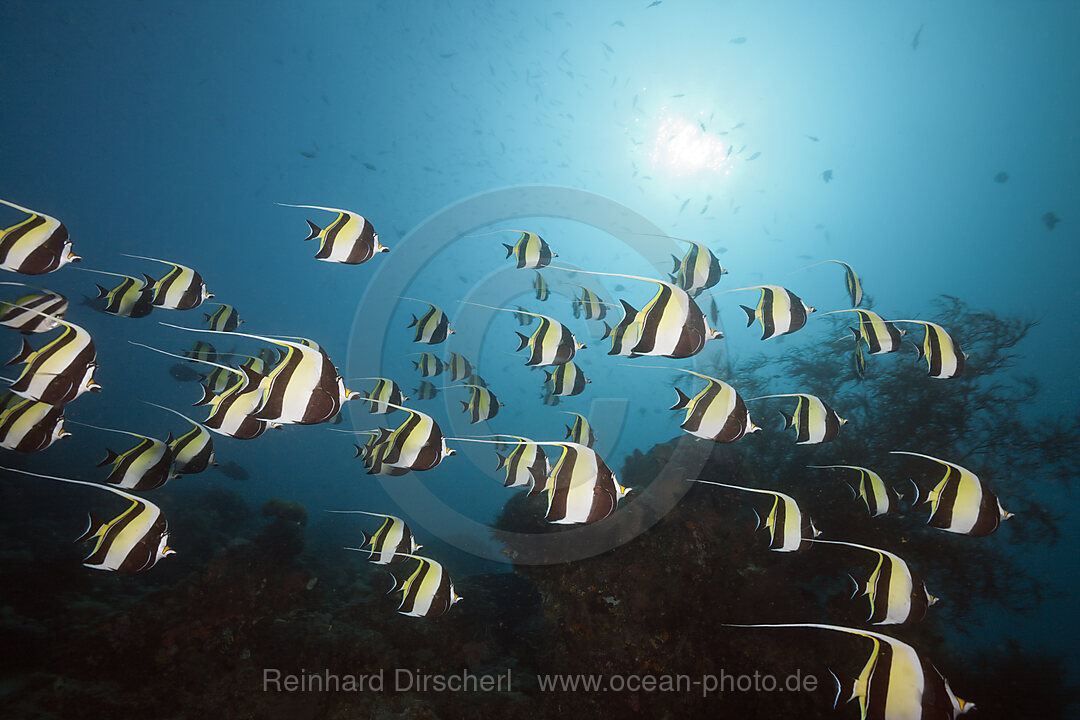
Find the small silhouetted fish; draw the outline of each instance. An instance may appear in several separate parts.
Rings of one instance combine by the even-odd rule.
[[[1004,183],[1008,181],[1009,177],[1008,172],[1001,171],[996,174],[993,178],[994,182],[999,183]]]
[[[745,126],[745,122],[739,122],[731,128],[733,130],[741,128]]]
[[[699,125],[701,128],[702,132],[706,132],[706,127],[703,121],[699,120]]]
[[[814,142],[818,142],[819,138],[814,136],[808,135],[806,135],[807,138]]]
[[[751,161],[757,158],[761,155],[761,151],[753,153],[748,159],[747,157],[747,161]]]
[[[613,289],[617,292],[621,292],[625,290],[625,286],[621,284],[616,284]]]
[[[317,156],[313,153],[305,151],[299,151],[299,154],[306,158],[312,159],[316,157]]]
[[[1053,231],[1056,225],[1060,222],[1060,218],[1058,218],[1054,212],[1051,211],[1046,213],[1041,218],[1049,231]]]
[[[729,44],[745,44],[748,39],[744,36],[740,36],[729,40]]]
[[[367,169],[373,171],[377,170],[376,166],[370,163],[366,162],[362,162],[362,165]]]
[[[621,20],[617,20],[612,23],[612,25],[621,27],[625,27],[625,25]]]
[[[200,375],[188,365],[181,363],[177,363],[170,367],[169,374],[175,379],[182,382],[191,382],[201,379]]]
[[[453,52],[448,52],[450,53],[444,53],[440,54],[440,58],[444,59],[448,59],[453,57],[457,53]]]
[[[249,473],[241,466],[234,461],[229,462],[218,466],[218,469],[224,474],[231,479],[239,481],[247,481],[249,478]]]
[[[607,52],[613,53],[614,51],[612,47],[605,42],[601,41],[601,45],[604,47]]]
[[[911,45],[913,51],[917,49],[920,43],[920,37],[924,26],[925,25],[921,24],[914,36]]]
[[[717,255],[719,255],[723,254],[727,252],[727,248],[725,247],[717,247],[712,249],[713,253]]]
[[[646,9],[657,6],[661,4],[662,0],[655,0],[647,6],[646,5]]]
[[[682,204],[679,211],[681,214],[685,209],[691,200],[688,197]]]
[[[702,209],[699,214],[704,215],[707,211],[709,206],[706,204]]]
[[[681,98],[685,96],[685,94],[683,93],[678,93],[680,94],[675,94],[671,96],[673,99],[676,98]]]
[[[829,169],[822,172],[822,177],[825,183],[830,182],[833,177],[833,170]]]

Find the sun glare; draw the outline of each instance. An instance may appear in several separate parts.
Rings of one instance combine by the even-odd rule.
[[[661,121],[657,130],[651,154],[651,158],[655,166],[668,168],[678,174],[707,170],[726,175],[730,172],[730,148],[723,138],[709,133],[697,122],[678,116],[666,115]]]

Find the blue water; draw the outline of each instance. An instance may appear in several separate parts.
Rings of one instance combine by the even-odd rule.
[[[533,297],[531,270],[514,270],[501,245],[516,235],[464,237],[509,227],[539,232],[559,254],[554,265],[663,278],[683,244],[642,234],[663,233],[708,243],[729,271],[717,291],[770,282],[789,287],[821,312],[848,307],[839,265],[799,269],[829,258],[851,263],[885,317],[933,317],[936,296],[957,295],[973,307],[1038,319],[1014,372],[1035,375],[1043,388],[1027,417],[1074,415],[1080,391],[1074,358],[1080,335],[1076,198],[1080,196],[1080,61],[1076,47],[1080,8],[1074,3],[732,3],[662,1],[632,3],[281,2],[155,3],[6,2],[0,9],[4,38],[0,51],[0,197],[62,218],[87,269],[158,274],[163,266],[120,256],[131,252],[197,267],[216,299],[238,307],[244,332],[315,338],[347,377],[393,376],[409,396],[419,380],[408,353],[441,349],[414,344],[408,318],[426,307],[397,297],[418,297],[443,307],[456,331],[444,349],[464,351],[506,406],[489,425],[468,426],[454,389],[416,407],[435,416],[450,436],[511,432],[562,441],[567,409],[592,417],[601,454],[619,474],[625,457],[679,434],[668,372],[626,367],[627,359],[607,357],[599,322],[572,319],[566,274],[544,270],[553,295],[543,304]],[[464,446],[435,470],[380,484],[352,458],[351,438],[316,427],[287,427],[250,442],[219,440],[218,459],[245,467],[251,479],[240,484],[215,471],[173,482],[232,487],[256,507],[272,496],[298,500],[319,523],[324,508],[391,508],[410,517],[410,497],[428,509],[428,492],[446,517],[414,529],[474,554],[470,570],[509,572],[487,530],[507,501],[491,449]],[[100,279],[69,268],[35,281],[72,298],[70,317],[92,332],[100,355],[102,394],[78,399],[67,414],[73,420],[163,434],[183,427],[139,399],[187,410],[198,389],[168,377],[173,361],[128,344],[131,339],[177,353],[202,336],[161,326],[157,320],[199,328],[202,310],[154,313],[142,321],[108,317],[79,304]],[[1061,512],[1059,544],[1023,548],[1028,566],[1057,593],[1034,618],[1008,620],[1025,646],[1072,655],[1077,631],[1055,625],[1076,603],[1073,556],[1080,539],[1065,484],[1039,477],[1029,491]],[[589,346],[578,358],[591,384],[583,395],[546,408],[541,402],[543,375],[515,355],[517,319],[459,304],[462,299],[558,316]],[[333,216],[274,204],[299,203],[352,209],[370,219],[390,252],[356,268],[315,261],[304,219],[323,225]],[[737,305],[755,305],[756,292],[715,296],[724,337],[692,361],[646,363],[720,371],[762,352],[813,352],[813,345],[785,338],[763,345]],[[24,461],[26,469],[95,480],[106,439],[71,428],[78,436]],[[605,277],[605,299],[624,298],[639,310],[655,293],[652,283]],[[362,403],[353,402],[340,429],[375,427]],[[252,352],[250,340],[209,338],[221,351]],[[0,225],[17,223],[20,214],[2,209]],[[1041,219],[1049,211],[1062,219],[1052,232]]]

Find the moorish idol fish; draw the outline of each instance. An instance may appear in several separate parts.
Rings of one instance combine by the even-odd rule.
[[[694,371],[677,368],[661,368],[657,369],[675,370],[689,374],[708,381],[708,385],[691,399],[676,387],[677,401],[669,410],[686,409],[686,416],[680,427],[689,434],[716,442],[727,443],[737,441],[746,434],[759,432],[760,428],[753,424],[743,399],[732,386],[718,379]]]
[[[94,308],[105,313],[127,318],[140,318],[149,315],[153,308],[154,290],[154,279],[145,275],[140,279],[123,274],[82,268],[78,268],[85,272],[121,278],[120,283],[112,289],[96,284],[98,291],[95,300],[104,300],[104,306]]]
[[[133,502],[129,508],[109,522],[100,522],[91,511],[87,530],[74,541],[95,540],[94,548],[82,563],[88,568],[125,573],[133,573],[151,569],[160,559],[176,553],[168,545],[168,535],[167,522],[159,507],[152,503],[110,486],[78,480],[40,474],[12,468],[0,468],[30,476],[85,486],[113,493]]]
[[[62,222],[52,217],[0,199],[1,203],[31,216],[17,224],[0,231],[0,268],[28,275],[38,275],[53,272],[69,262],[81,262],[81,257],[73,254],[69,234]]]
[[[98,468],[111,465],[108,477],[104,480],[107,484],[115,485],[126,490],[145,491],[156,489],[178,475],[171,471],[173,456],[170,448],[173,438],[170,432],[167,440],[163,442],[138,433],[75,422],[75,424],[103,431],[127,435],[140,440],[136,445],[121,454],[107,448],[105,458],[97,464]]]
[[[375,401],[369,407],[369,414],[387,414],[394,411],[385,402],[401,405],[407,398],[394,380],[388,378],[378,377],[368,377],[366,378],[356,378],[352,380],[376,380],[375,387],[369,392],[363,393],[362,397]]]
[[[398,610],[400,614],[415,617],[439,617],[445,614],[450,607],[463,599],[455,591],[453,583],[441,564],[431,559],[407,553],[398,554],[417,560],[419,564],[412,574],[399,585],[396,576],[390,593],[400,589],[403,594]]]
[[[720,265],[719,261],[709,248],[702,244],[687,239],[668,236],[658,236],[680,241],[690,245],[685,254],[681,259],[673,255],[672,259],[674,264],[671,276],[677,285],[691,296],[696,298],[705,290],[715,286],[727,271]]]
[[[553,252],[550,247],[542,237],[535,233],[518,230],[507,229],[493,232],[507,232],[518,233],[522,235],[513,246],[504,243],[507,253],[506,258],[515,257],[518,269],[538,269],[547,266],[551,261],[553,257],[557,257],[557,253]],[[486,235],[495,233],[484,233]]]
[[[830,670],[837,685],[835,708],[843,698],[846,703],[858,698],[862,720],[952,720],[975,708],[975,704],[960,699],[953,692],[948,682],[931,662],[919,656],[911,646],[899,640],[871,631],[824,624],[800,623],[787,624],[730,625],[732,627],[755,628],[809,628],[829,630],[863,637],[873,642],[873,648],[859,675],[843,681]]]
[[[197,307],[205,300],[213,298],[213,294],[208,292],[202,276],[191,268],[169,261],[144,256],[123,254],[127,257],[146,260],[171,265],[171,269],[166,275],[153,284],[154,296],[153,305],[164,309],[187,310]]]
[[[758,520],[758,529],[764,527],[769,530],[770,540],[769,549],[780,552],[792,552],[799,549],[803,540],[803,523],[802,514],[798,505],[792,497],[782,492],[740,486],[691,478],[690,481],[747,492],[773,496],[772,506],[764,522],[755,508],[755,515]],[[821,534],[814,526],[812,521],[808,521],[811,539]]]
[[[788,397],[797,398],[797,405],[791,416],[779,410],[786,423],[784,429],[794,428],[796,432],[796,444],[814,444],[832,441],[838,436],[840,428],[847,422],[816,396],[807,394],[777,394],[756,397],[751,400]]]
[[[98,366],[95,345],[89,333],[78,325],[52,316],[48,316],[63,327],[61,334],[35,352],[24,337],[21,351],[6,364],[11,365],[25,363],[23,371],[9,389],[17,395],[53,405],[61,405],[73,400],[85,392],[98,392],[102,388],[93,377]]]
[[[857,487],[852,489],[856,496],[864,502],[871,517],[878,517],[889,513],[895,506],[894,492],[884,482],[880,475],[868,468],[846,465],[827,465],[823,466],[809,465],[807,467],[813,469],[843,469],[854,470],[859,473],[859,479]]]
[[[566,437],[570,442],[580,444],[591,448],[595,443],[597,439],[588,420],[583,416],[579,414],[567,411],[560,411],[566,414],[572,415],[575,419],[571,425],[566,426]]]
[[[20,397],[9,391],[4,393],[0,415],[0,447],[10,450],[27,453],[40,451],[50,446],[57,440],[72,435],[63,428],[64,417],[63,407]]]
[[[584,313],[584,319],[589,319],[602,320],[606,317],[608,304],[603,302],[595,292],[584,286],[575,284],[581,291],[581,297],[572,300],[572,308],[575,314],[575,318]]]
[[[218,355],[215,347],[211,343],[200,340],[194,342],[191,348],[183,352],[191,360],[213,363],[218,360]],[[258,367],[252,363],[251,367],[259,371]]]
[[[872,355],[892,353],[900,349],[905,331],[894,326],[892,321],[887,321],[873,311],[861,309],[833,311],[821,314],[824,316],[834,314],[851,312],[856,313],[859,319],[858,328],[850,328],[856,342],[864,341],[868,353]]]
[[[472,372],[466,379],[466,383],[476,385],[483,387],[488,387],[488,383],[479,375],[476,372]]]
[[[204,313],[204,317],[210,329],[214,330],[230,332],[236,330],[239,324],[243,322],[234,306],[222,303],[215,303],[220,307],[214,313]]]
[[[521,306],[516,306],[517,310],[514,314],[519,323],[520,326],[525,326],[530,325],[534,322],[535,318],[531,315],[525,312]]]
[[[423,547],[416,543],[415,539],[407,525],[400,517],[386,514],[355,510],[330,510],[327,512],[346,514],[362,514],[383,519],[381,526],[374,534],[370,535],[362,531],[363,541],[360,547],[348,547],[344,549],[368,553],[368,560],[375,564],[386,565],[404,561],[406,554],[412,554]]]
[[[414,368],[419,371],[422,377],[433,377],[442,373],[444,368],[443,361],[432,353],[425,352],[423,353],[412,353],[415,355],[420,355],[420,361],[413,361]]]
[[[539,271],[536,271],[534,280],[533,281],[533,287],[535,291],[535,296],[538,301],[545,301],[548,299],[550,292],[547,284],[542,275]]]
[[[691,357],[701,351],[707,341],[722,338],[722,332],[712,329],[694,299],[683,289],[671,283],[646,277],[616,273],[581,271],[551,266],[555,269],[607,277],[619,277],[649,282],[658,286],[657,293],[643,309],[637,313],[631,323],[638,325],[637,342],[630,349],[630,357],[645,355],[678,358]],[[624,318],[620,325],[626,322],[634,309],[624,302]]]
[[[861,304],[863,297],[863,292],[861,281],[849,263],[837,260],[825,260],[800,268],[797,272],[828,263],[838,264],[844,268],[845,276],[845,286],[850,299],[852,308],[854,308]]]
[[[173,470],[177,475],[202,473],[210,465],[217,465],[214,454],[213,438],[206,427],[183,414],[171,408],[145,401],[148,404],[179,416],[194,426],[191,430],[172,441],[169,445],[173,460]]]
[[[941,326],[931,322],[914,320],[895,320],[891,322],[904,322],[922,324],[926,330],[922,346],[915,345],[919,360],[926,360],[928,367],[928,376],[933,378],[948,379],[959,377],[963,373],[968,355],[962,351],[960,344],[953,339]]]
[[[304,242],[317,238],[320,240],[320,247],[314,258],[324,261],[353,265],[361,264],[372,258],[376,253],[389,252],[389,248],[380,244],[378,235],[370,222],[360,215],[344,210],[319,206],[276,203],[281,206],[319,210],[336,213],[338,217],[323,230],[309,220],[307,221],[310,231]]]
[[[868,368],[866,356],[860,343],[857,340],[853,352],[853,366],[857,378],[861,380],[865,379]]]
[[[741,288],[724,292],[759,289],[762,293],[755,310],[745,306],[740,306],[746,312],[748,319],[747,328],[757,320],[762,326],[763,331],[762,340],[795,332],[805,325],[809,314],[814,312],[815,308],[808,306],[796,295],[783,287],[772,285],[763,285]]]
[[[529,358],[525,364],[530,367],[560,365],[572,360],[578,349],[584,349],[585,345],[578,342],[572,332],[563,324],[551,317],[534,313],[525,313],[540,319],[539,326],[530,337],[517,333],[520,341],[517,352],[529,347]],[[502,312],[525,312],[461,301],[463,303]]]
[[[447,448],[446,441],[439,426],[432,417],[421,412],[402,406],[386,403],[390,406],[408,413],[408,418],[387,436],[380,446],[384,450],[377,456],[380,463],[391,467],[405,470],[422,471],[428,470],[438,465],[442,459],[455,454],[454,450]],[[368,402],[376,402],[367,398],[360,398]]]
[[[632,489],[620,486],[616,477],[597,452],[585,445],[573,442],[563,443],[536,443],[553,445],[562,448],[562,454],[551,470],[546,481],[546,490],[548,494],[548,508],[544,520],[557,524],[587,524],[603,520],[615,511],[619,501]]]
[[[504,487],[510,487],[529,486],[528,496],[532,497],[546,489],[546,478],[549,470],[546,455],[541,447],[527,438],[511,435],[505,435],[519,441],[506,457],[497,452],[498,463],[496,470],[505,468],[506,476]]]
[[[201,363],[212,365],[221,370],[231,381],[222,391],[215,393],[208,384],[202,384],[203,395],[193,406],[207,405],[210,409],[209,416],[202,422],[207,428],[225,436],[244,440],[253,439],[262,435],[272,424],[252,417],[262,400],[262,392],[259,386],[263,379],[263,375],[243,366],[238,369],[213,362],[196,360]],[[181,357],[171,353],[129,340],[133,344],[171,357]]]
[[[464,356],[459,353],[451,351],[446,366],[449,372],[451,381],[456,382],[463,380],[472,374],[474,369],[470,362]]]
[[[418,318],[414,313],[408,327],[416,327],[413,343],[438,344],[444,342],[450,334],[454,334],[454,330],[450,327],[448,317],[445,312],[432,303],[414,298],[402,297],[401,299],[417,301],[428,305],[429,309]]]
[[[343,380],[326,352],[309,341],[283,340],[245,333],[194,329],[163,323],[167,326],[191,332],[203,332],[244,337],[270,343],[281,348],[281,361],[260,381],[261,402],[251,417],[272,423],[309,425],[325,422],[338,413],[345,401],[358,397],[358,393],[347,391]]]
[[[216,367],[203,377],[203,384],[213,395],[217,395],[221,393],[234,381],[232,368],[226,370],[220,367]]]
[[[414,397],[418,400],[423,400],[434,399],[438,394],[438,388],[428,381],[421,381],[418,386],[414,391]]]
[[[11,301],[0,301],[0,324],[26,334],[40,333],[54,329],[60,325],[54,318],[62,319],[68,308],[68,300],[61,294],[39,288],[37,292],[28,294]],[[0,285],[8,285],[30,287],[22,283],[0,282]]]
[[[499,402],[495,394],[489,389],[481,385],[463,384],[455,387],[465,387],[470,389],[470,396],[468,401],[462,401],[462,411],[470,416],[470,424],[474,424],[494,418],[503,404]]]
[[[549,385],[544,385],[544,391],[541,396],[540,396],[544,405],[549,406],[557,406],[561,400],[559,396],[554,393],[554,389]]]
[[[1001,522],[1014,516],[1002,507],[998,498],[974,473],[956,464],[923,454],[903,451],[891,451],[891,454],[900,454],[923,458],[937,463],[945,467],[945,474],[928,494],[924,500],[920,500],[921,492],[917,484],[915,503],[925,502],[930,505],[930,515],[926,524],[949,532],[974,536],[986,536],[997,530]]]
[[[906,562],[898,556],[885,550],[848,542],[820,540],[815,539],[808,542],[850,547],[871,552],[878,556],[877,564],[864,584],[854,580],[856,586],[855,595],[860,592],[870,600],[870,613],[866,621],[876,625],[918,623],[924,618],[928,608],[937,602],[937,598],[929,594],[922,580],[913,574]]]
[[[546,378],[545,382],[549,384],[554,395],[561,396],[575,396],[584,391],[586,383],[592,383],[572,360],[556,367],[555,371],[545,371]]]

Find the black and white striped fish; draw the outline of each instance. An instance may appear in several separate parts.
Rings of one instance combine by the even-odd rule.
[[[572,307],[575,318],[583,314],[585,319],[603,320],[607,314],[608,304],[602,301],[596,292],[582,285],[577,285],[581,292],[581,296],[572,300]]]
[[[537,269],[545,267],[550,264],[552,258],[557,256],[543,238],[537,234],[525,231],[510,230],[506,232],[520,232],[521,236],[514,246],[503,244],[507,252],[506,258],[515,257],[518,269]]]
[[[857,486],[852,488],[855,496],[862,500],[866,506],[871,517],[878,517],[888,513],[896,506],[895,492],[888,487],[878,473],[864,467],[845,465],[808,465],[807,467],[813,469],[845,469],[858,471],[859,479]]]
[[[680,426],[686,432],[697,437],[723,443],[735,442],[747,434],[759,432],[760,428],[753,424],[744,400],[732,386],[718,379],[694,371],[677,368],[664,368],[687,373],[708,381],[708,385],[691,399],[676,387],[677,402],[669,409],[673,410],[686,409],[685,419]]]
[[[505,487],[529,487],[528,496],[535,496],[546,489],[546,478],[549,470],[546,455],[541,446],[522,436],[504,435],[520,442],[513,447],[506,457],[497,452],[498,463],[496,469],[506,469]]]
[[[779,410],[786,423],[784,429],[794,428],[796,433],[796,444],[815,444],[832,441],[838,436],[840,429],[847,421],[816,396],[808,394],[776,394],[756,397],[751,400],[792,397],[797,399],[796,407],[791,416]]]
[[[537,443],[553,445],[562,449],[562,454],[551,469],[546,484],[548,507],[544,520],[557,524],[585,524],[597,522],[608,517],[617,509],[618,502],[631,490],[620,485],[615,475],[596,451],[582,444],[568,442],[564,443]]]
[[[448,317],[445,312],[433,304],[426,301],[408,298],[401,299],[414,300],[429,305],[429,309],[419,317],[414,314],[408,327],[415,327],[415,335],[413,341],[418,343],[433,344],[439,344],[445,341],[455,331],[450,327]]]
[[[757,321],[761,323],[763,331],[762,340],[795,332],[805,326],[809,314],[814,312],[815,308],[808,306],[796,295],[783,287],[772,285],[762,285],[742,288],[723,292],[732,292],[756,289],[761,291],[761,296],[755,309],[740,305],[748,317],[747,328]]]
[[[133,573],[148,570],[163,558],[175,554],[174,550],[168,546],[169,533],[165,516],[157,505],[111,486],[42,474],[0,466],[0,470],[103,490],[124,498],[132,503],[122,514],[107,522],[100,522],[91,511],[87,530],[74,541],[95,540],[95,545],[82,564],[88,568],[125,573]]]
[[[456,382],[464,380],[472,374],[474,369],[469,360],[459,353],[452,351],[448,353],[449,358],[445,365],[450,377],[451,381]]]
[[[746,492],[770,496],[773,500],[770,509],[764,520],[755,508],[754,513],[758,520],[758,529],[763,527],[769,531],[770,540],[769,549],[780,552],[792,552],[800,549],[803,540],[813,538],[820,534],[808,519],[810,538],[803,538],[803,515],[796,501],[790,496],[781,492],[696,479],[691,481]]]
[[[861,309],[852,309],[834,311],[823,313],[822,317],[833,314],[854,312],[858,317],[859,321],[858,328],[849,328],[856,341],[865,343],[867,351],[870,355],[886,354],[898,351],[901,347],[904,330],[896,328],[892,321],[887,321],[873,311]]]
[[[173,460],[173,470],[177,475],[186,474],[196,474],[204,471],[211,465],[216,465],[212,435],[206,427],[176,410],[154,403],[146,403],[172,413],[182,418],[192,425],[192,429],[176,438],[169,445]]]
[[[488,388],[480,385],[468,384],[453,387],[468,387],[470,393],[468,401],[462,401],[462,411],[469,415],[471,425],[494,418],[503,404],[499,402],[497,396]]]
[[[810,540],[814,543],[849,547],[874,553],[877,557],[876,565],[864,583],[860,583],[852,577],[856,587],[853,597],[857,594],[867,597],[870,603],[870,613],[866,621],[876,625],[918,623],[924,618],[929,607],[936,603],[937,599],[928,592],[922,580],[911,571],[906,561],[893,553],[874,547],[848,542],[821,540]]]
[[[1001,522],[1013,517],[1013,513],[1006,511],[995,494],[974,473],[959,465],[924,454],[902,451],[891,451],[892,453],[918,457],[937,463],[945,468],[945,474],[925,497],[917,484],[915,504],[926,503],[930,505],[930,514],[927,525],[949,532],[973,536],[986,536],[997,530]]]
[[[431,416],[416,410],[387,403],[392,407],[405,411],[408,415],[405,421],[388,435],[379,445],[380,451],[373,453],[380,464],[406,471],[426,471],[438,465],[444,458],[456,454],[452,449],[447,448],[445,438],[439,426]]]
[[[418,386],[414,391],[414,397],[418,400],[426,400],[433,399],[438,396],[439,389],[432,383],[428,381],[421,381]]]
[[[139,318],[149,315],[153,309],[153,301],[155,296],[154,279],[148,276],[141,279],[121,274],[95,270],[81,269],[85,271],[122,278],[119,284],[110,289],[100,285],[95,285],[98,290],[95,300],[104,300],[104,305],[100,308],[102,312],[122,317]]]
[[[546,281],[540,272],[536,271],[533,283],[533,287],[535,292],[535,296],[538,301],[545,301],[549,298],[550,292]]]
[[[361,514],[384,519],[381,525],[372,535],[362,531],[363,541],[360,547],[348,547],[344,549],[368,553],[368,560],[374,564],[385,565],[403,562],[407,556],[422,548],[416,541],[406,523],[398,516],[357,510],[347,511],[332,510],[327,512],[346,514]]]
[[[927,364],[929,377],[940,379],[949,379],[959,377],[964,371],[968,355],[962,351],[960,344],[942,327],[932,322],[915,320],[895,320],[891,322],[904,322],[924,325],[925,333],[922,345],[915,345],[919,360],[925,360]]]
[[[337,213],[337,217],[323,230],[308,219],[307,223],[311,232],[303,241],[319,238],[320,246],[315,258],[322,261],[353,265],[361,264],[371,259],[376,253],[389,252],[389,248],[380,244],[378,235],[370,222],[361,215],[345,210],[320,206],[277,203],[286,207],[320,210]]]
[[[387,403],[400,405],[408,399],[394,380],[382,377],[369,377],[367,378],[357,378],[353,380],[377,380],[374,388],[369,392],[363,393],[362,397],[375,401],[369,404],[369,414],[386,414],[393,412],[393,408],[389,407]]]
[[[209,329],[230,332],[236,330],[239,325],[244,321],[240,318],[237,309],[229,304],[219,303],[215,303],[219,306],[217,310],[212,313],[204,313],[204,317]]]
[[[442,373],[444,368],[443,361],[432,353],[425,352],[423,353],[414,353],[420,356],[420,361],[413,361],[414,368],[420,372],[421,377],[433,377]]]
[[[59,326],[59,322],[53,318],[62,319],[69,306],[67,298],[58,293],[40,289],[36,292],[28,294],[11,301],[0,301],[0,325],[14,329],[24,334],[33,334],[49,331]],[[31,287],[22,283],[2,282],[0,285],[10,285],[24,287]]]
[[[145,256],[124,254],[127,257],[146,260],[171,265],[171,270],[153,284],[154,296],[153,305],[164,309],[187,310],[197,307],[206,300],[215,297],[208,290],[201,275],[192,268],[169,261]]]
[[[64,420],[63,407],[20,397],[9,391],[4,393],[0,402],[0,447],[24,453],[37,452],[50,446],[57,440],[71,436],[63,427]]]
[[[441,617],[456,603],[463,599],[456,594],[452,581],[441,564],[431,559],[407,553],[399,553],[404,556],[419,561],[417,568],[399,585],[396,576],[394,586],[390,592],[400,590],[403,596],[397,612],[412,617]]]
[[[68,231],[62,222],[50,216],[26,208],[0,198],[0,203],[31,216],[13,226],[0,230],[0,269],[31,275],[38,275],[53,272],[68,263],[81,261],[81,257],[74,255]]]
[[[807,266],[802,268],[797,272],[828,263],[832,263],[837,264],[844,268],[845,276],[845,287],[850,299],[852,308],[858,307],[861,303],[863,299],[863,290],[860,279],[850,264],[839,260],[824,260]]]
[[[546,378],[545,382],[550,386],[554,395],[561,396],[574,396],[584,392],[586,383],[592,383],[572,360],[556,367],[555,371],[545,371]]]
[[[571,425],[566,426],[566,437],[570,442],[580,444],[592,448],[597,439],[589,422],[585,417],[577,413],[566,411],[560,411],[564,414],[572,415],[575,419]]]
[[[121,454],[106,448],[106,457],[96,465],[100,467],[112,465],[104,482],[124,489],[142,492],[152,490],[162,486],[169,480],[177,476],[171,469],[173,458],[171,447],[173,440],[171,433],[165,442],[137,433],[82,423],[76,424],[108,432],[127,435],[139,439],[135,445]]]
[[[675,283],[692,297],[697,297],[705,290],[715,286],[727,271],[720,264],[717,258],[708,247],[703,244],[681,238],[670,238],[684,242],[690,245],[685,254],[681,259],[673,255],[674,266],[671,275]]]
[[[21,350],[7,365],[26,363],[21,373],[9,390],[20,396],[54,405],[61,405],[71,401],[86,392],[97,392],[102,388],[93,377],[98,366],[95,345],[89,333],[77,324],[48,315],[63,327],[61,334],[36,352],[24,338]]]
[[[773,624],[733,625],[732,627],[755,628],[803,628],[828,630],[866,638],[872,642],[872,650],[858,676],[841,680],[834,672],[833,677],[837,684],[836,705],[842,701],[859,700],[862,720],[953,720],[975,708],[974,703],[967,702],[955,696],[948,682],[930,661],[920,657],[911,645],[873,631],[823,624],[801,623],[797,624]]]

